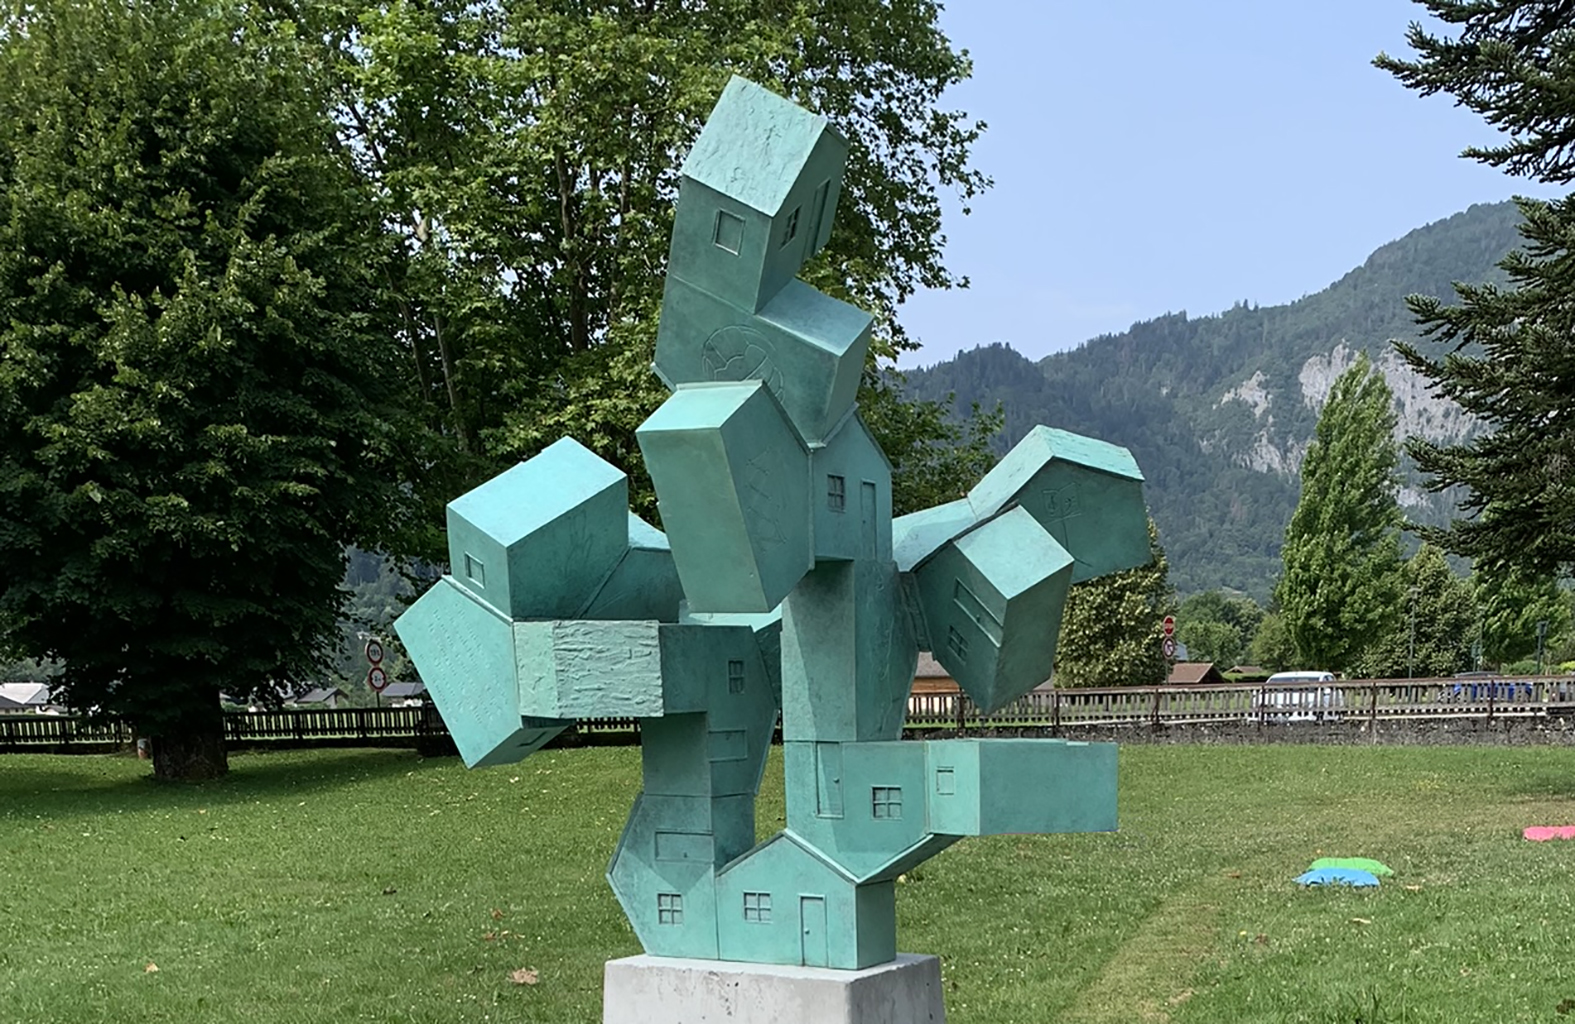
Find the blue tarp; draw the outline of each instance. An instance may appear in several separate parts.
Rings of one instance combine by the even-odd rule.
[[[1303,886],[1322,885],[1344,885],[1360,887],[1375,887],[1379,885],[1379,879],[1373,874],[1367,871],[1349,868],[1321,868],[1307,871],[1295,880]]]

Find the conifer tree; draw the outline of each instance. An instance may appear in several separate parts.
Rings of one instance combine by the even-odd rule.
[[[1492,570],[1510,566],[1538,575],[1575,567],[1575,310],[1575,199],[1550,202],[1520,199],[1525,247],[1501,262],[1509,286],[1456,284],[1458,304],[1447,307],[1440,298],[1417,296],[1407,301],[1428,343],[1396,345],[1402,356],[1440,392],[1483,421],[1487,430],[1460,444],[1437,444],[1413,437],[1406,446],[1436,491],[1460,485],[1467,489],[1463,518],[1424,535]],[[1468,148],[1461,155],[1542,182],[1564,185],[1575,179],[1575,35],[1570,29],[1575,6],[1564,0],[1418,0],[1454,34],[1435,34],[1414,23],[1406,38],[1416,57],[1408,60],[1381,54],[1374,63],[1423,95],[1448,94],[1509,136],[1501,145]]]

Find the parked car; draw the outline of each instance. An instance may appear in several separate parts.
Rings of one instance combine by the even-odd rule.
[[[1339,721],[1345,705],[1345,695],[1339,688],[1322,684],[1335,683],[1335,675],[1325,671],[1292,671],[1272,674],[1254,697],[1254,709],[1262,714],[1264,721],[1279,723]]]

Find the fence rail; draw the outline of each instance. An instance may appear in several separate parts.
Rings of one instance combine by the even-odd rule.
[[[1575,676],[1486,679],[1348,680],[1326,683],[1186,685],[1036,691],[988,715],[962,694],[917,694],[910,697],[906,725],[911,729],[985,730],[1003,728],[1043,728],[1055,733],[1081,727],[1235,723],[1275,725],[1303,722],[1370,722],[1407,719],[1522,719],[1575,714]],[[447,729],[433,707],[387,707],[233,712],[225,714],[226,738],[234,745],[329,741],[369,743],[443,737]],[[68,750],[130,745],[133,733],[125,723],[62,715],[0,713],[0,752],[46,748]],[[580,720],[575,727],[580,734],[638,733],[636,718]]]

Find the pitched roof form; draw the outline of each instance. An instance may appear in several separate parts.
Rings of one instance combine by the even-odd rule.
[[[681,168],[682,174],[769,216],[777,215],[814,148],[826,131],[842,138],[826,118],[815,114],[737,75],[730,80]]]

